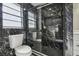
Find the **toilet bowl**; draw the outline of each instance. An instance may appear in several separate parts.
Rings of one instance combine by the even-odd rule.
[[[30,47],[26,45],[25,45],[15,48],[15,52],[16,56],[30,56],[32,53],[32,51]]]
[[[32,50],[30,46],[26,45],[22,45],[23,41],[23,36],[25,35],[21,34],[17,34],[19,35],[10,35],[9,38],[10,48],[11,48],[15,50],[15,55],[18,56],[30,56],[32,54]]]

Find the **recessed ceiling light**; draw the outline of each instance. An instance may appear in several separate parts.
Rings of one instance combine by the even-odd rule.
[[[26,8],[23,9],[26,10]]]
[[[50,7],[49,10],[52,10]]]
[[[53,15],[52,13],[51,16]]]

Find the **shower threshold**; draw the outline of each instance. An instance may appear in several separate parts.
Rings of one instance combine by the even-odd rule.
[[[48,56],[44,54],[35,50],[32,50],[32,56]]]

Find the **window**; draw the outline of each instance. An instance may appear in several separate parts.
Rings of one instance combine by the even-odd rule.
[[[18,28],[22,29],[23,28],[22,19],[23,18],[21,14],[22,14],[21,11],[22,13],[22,9],[20,5],[19,4],[9,3],[10,4],[6,3],[3,3],[3,28]]]
[[[29,23],[28,21],[29,25],[29,28],[36,28],[36,17],[35,13],[34,13],[30,11],[28,11],[28,15]]]

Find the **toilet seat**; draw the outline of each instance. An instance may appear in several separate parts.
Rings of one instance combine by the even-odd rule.
[[[30,56],[32,54],[32,50],[29,46],[25,45],[21,46],[20,46],[16,48],[15,49],[15,54],[18,56]]]

